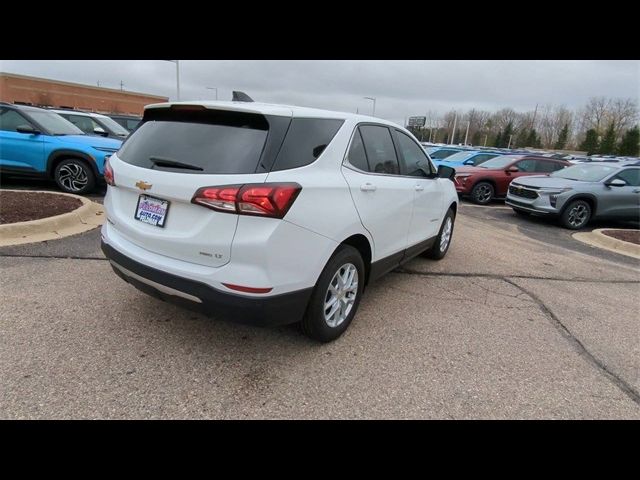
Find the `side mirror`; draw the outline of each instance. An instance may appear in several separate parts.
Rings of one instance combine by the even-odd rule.
[[[610,181],[605,183],[606,186],[611,187],[622,187],[627,185],[627,184],[624,180],[620,179],[614,179]]]
[[[95,127],[93,131],[94,131],[94,133],[104,136],[108,136],[108,132],[106,132],[103,128],[99,127]]]
[[[455,169],[451,167],[443,165],[439,165],[438,168],[437,172],[437,176],[441,178],[447,178],[453,181],[455,176]]]
[[[41,132],[33,127],[33,126],[25,124],[26,125],[19,125],[16,129],[16,131],[20,133],[31,134],[36,135],[41,133]]]
[[[469,165],[473,166],[475,165],[473,160],[469,159],[470,160],[466,160],[462,163],[465,165]]]
[[[507,173],[514,173],[519,171],[517,167],[516,166],[512,166],[507,169],[506,170]]]

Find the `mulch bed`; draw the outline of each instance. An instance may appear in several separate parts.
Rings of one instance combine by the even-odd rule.
[[[80,207],[82,203],[79,199],[53,193],[4,191],[0,190],[0,225],[39,219],[58,215],[72,211]]]
[[[640,245],[640,231],[636,230],[604,230],[601,232],[605,235],[624,241],[629,242]]]

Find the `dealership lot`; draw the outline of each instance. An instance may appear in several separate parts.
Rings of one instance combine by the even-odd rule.
[[[418,258],[369,287],[353,325],[336,342],[322,345],[308,340],[294,327],[259,329],[208,318],[146,296],[115,276],[99,249],[99,231],[45,243],[0,248],[2,278],[0,324],[0,418],[640,418],[640,340],[638,334],[638,313],[640,306],[640,262],[574,241],[568,232],[542,219],[519,219],[499,202],[482,208],[462,202],[449,255],[439,263]]]

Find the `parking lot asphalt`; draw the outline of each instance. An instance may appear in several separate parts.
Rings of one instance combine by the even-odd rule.
[[[343,336],[331,344],[317,344],[307,339],[293,326],[265,329],[243,326],[194,313],[143,295],[114,275],[99,249],[99,230],[46,243],[0,248],[1,283],[0,296],[0,418],[522,418],[640,418],[640,261],[573,241],[568,232],[546,221],[521,219],[498,203],[484,208],[463,204],[457,219],[452,246],[446,258],[439,262],[417,258],[368,288],[354,322]]]

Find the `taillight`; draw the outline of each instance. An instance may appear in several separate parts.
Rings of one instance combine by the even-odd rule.
[[[298,183],[264,183],[260,184],[232,185],[204,187],[197,190],[192,199],[192,203],[201,205],[221,212],[277,218],[283,218],[297,197],[302,188]]]
[[[110,165],[108,157],[105,161],[104,168],[104,178],[107,184],[111,186],[115,186],[115,180],[113,170]]]

